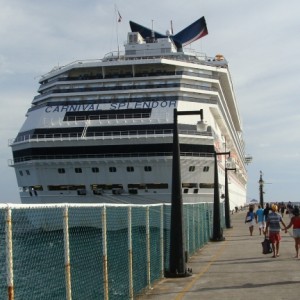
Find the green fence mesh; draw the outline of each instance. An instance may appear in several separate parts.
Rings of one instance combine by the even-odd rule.
[[[169,268],[170,223],[171,205],[161,204],[152,206],[116,205],[68,205],[67,211],[64,205],[50,206],[28,206],[22,205],[0,206],[0,299],[8,299],[8,277],[13,275],[13,281],[14,299],[72,299],[128,299],[141,293],[156,281],[163,277],[164,271]],[[190,256],[207,243],[212,234],[213,208],[212,203],[199,203],[195,204],[185,204],[183,210],[184,228],[187,254]],[[11,211],[13,274],[9,274],[9,268],[6,259],[9,248],[6,221],[8,209]],[[221,226],[224,227],[224,208],[221,204]],[[70,275],[70,284],[65,280]],[[63,226],[68,223],[68,228]]]
[[[6,245],[5,240],[5,223],[6,225],[5,218],[5,210],[3,209],[4,210],[0,210],[0,294],[1,298],[6,299],[7,292],[6,273],[6,260],[5,249]]]

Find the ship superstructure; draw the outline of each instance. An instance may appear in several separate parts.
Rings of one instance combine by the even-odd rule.
[[[242,126],[227,61],[221,54],[211,58],[191,50],[185,51],[184,46],[190,42],[205,35],[207,31],[204,17],[197,21],[176,35],[161,35],[135,23],[130,23],[132,30],[128,35],[125,53],[118,52],[110,53],[100,60],[77,61],[63,67],[56,68],[41,78],[38,93],[27,113],[25,122],[17,136],[11,143],[13,158],[10,165],[15,168],[22,203],[82,202],[87,203],[145,203],[170,202],[172,185],[173,131],[173,113],[175,108],[179,111],[203,110],[204,123],[199,120],[199,116],[181,116],[178,121],[183,202],[213,202],[214,180],[214,152],[231,151],[230,162],[226,157],[218,156],[220,195],[224,194],[224,179],[225,167],[229,164],[238,170],[229,174],[231,207],[243,205],[246,201],[247,175],[245,165],[245,149],[242,133]]]

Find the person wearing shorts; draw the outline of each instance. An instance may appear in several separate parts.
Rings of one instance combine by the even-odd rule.
[[[246,215],[245,220],[245,224],[247,223],[249,227],[250,236],[254,235],[253,234],[253,231],[256,217],[254,211],[254,207],[255,206],[251,205],[249,206],[249,210]]]
[[[300,223],[299,208],[296,206],[295,206],[292,212],[293,213],[293,217],[291,219],[289,224],[286,228],[285,232],[287,232],[288,229],[293,226],[293,235],[295,242],[295,246],[296,254],[295,258],[299,258],[300,237]]]
[[[256,211],[255,215],[256,223],[258,224],[259,230],[259,231],[260,236],[264,230],[265,224],[264,213],[264,209],[260,206],[262,205],[258,205],[258,209]]]
[[[277,205],[273,204],[271,206],[271,210],[272,210],[268,215],[266,227],[265,233],[266,231],[267,233],[269,229],[269,239],[272,245],[273,255],[272,257],[274,258],[279,256],[279,249],[281,237],[280,233],[281,229],[280,224],[281,223],[284,227],[286,230],[286,226],[282,219],[281,215],[277,213]]]

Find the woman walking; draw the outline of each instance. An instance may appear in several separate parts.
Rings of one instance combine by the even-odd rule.
[[[252,236],[253,235],[254,223],[256,216],[255,218],[254,207],[255,206],[251,205],[249,206],[249,210],[246,215],[245,219],[245,223],[248,223],[249,227],[250,236]]]
[[[289,224],[286,228],[285,232],[287,232],[287,228],[288,229],[293,226],[293,235],[295,242],[296,255],[295,258],[299,258],[300,237],[300,223],[299,208],[296,206],[295,206],[292,212],[293,213],[293,217],[291,219]]]

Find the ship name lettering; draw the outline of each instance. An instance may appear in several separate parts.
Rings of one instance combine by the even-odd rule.
[[[177,101],[174,100],[170,101],[152,101],[136,102],[116,103],[112,103],[111,102],[109,110],[134,109],[151,109],[160,107],[163,108],[172,107],[176,108],[176,102]],[[76,105],[72,105],[52,106],[48,106],[45,108],[45,112],[48,113],[62,112],[95,111],[102,110],[100,104],[90,104]]]

